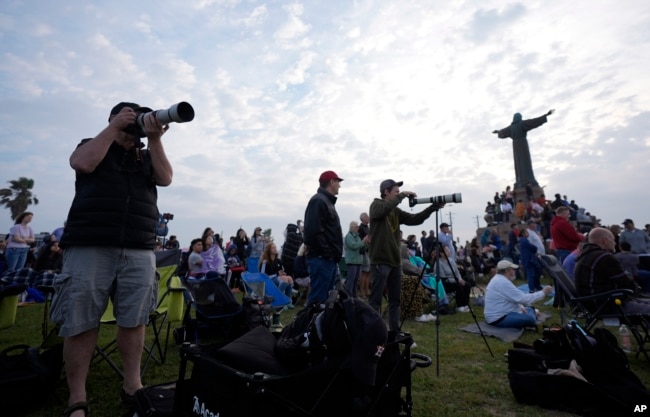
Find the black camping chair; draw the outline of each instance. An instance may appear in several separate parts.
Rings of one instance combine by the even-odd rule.
[[[627,324],[638,343],[638,349],[637,354],[642,353],[650,360],[645,344],[650,342],[650,331],[647,317],[639,316],[632,316],[625,313],[623,306],[624,301],[633,296],[634,292],[629,289],[617,289],[589,296],[578,296],[574,281],[567,272],[558,262],[556,257],[552,255],[541,255],[539,258],[543,268],[555,282],[555,295],[554,306],[559,309],[562,325],[567,324],[573,319],[583,323],[584,328],[589,331],[600,321],[615,321]]]
[[[218,338],[225,339],[231,339],[236,332],[236,319],[243,311],[242,304],[238,302],[225,280],[221,277],[196,279],[189,277],[182,280],[184,286],[188,291],[189,296],[184,315],[182,334],[177,331],[175,335],[177,344],[186,341],[199,342],[203,336],[208,339]],[[190,317],[192,309],[195,314],[194,318]]]
[[[284,331],[309,332],[310,347],[305,352],[326,352],[327,360],[312,354],[307,367],[292,371],[278,353],[284,334],[278,340],[269,329],[259,326],[228,344],[214,347],[184,344],[181,350],[181,363],[175,401],[175,415],[183,415],[193,410],[209,410],[212,414],[226,416],[279,415],[287,417],[320,417],[336,415],[373,416],[410,416],[413,406],[411,394],[411,373],[418,367],[430,366],[432,360],[424,355],[411,354],[413,340],[409,334],[386,334],[385,325],[379,314],[357,299],[346,299],[328,303],[324,311],[314,311],[313,320],[303,320],[307,328],[292,329],[290,324]],[[381,346],[361,342],[377,336],[382,339]],[[326,350],[319,349],[315,338],[316,328],[320,329],[319,340],[326,345]],[[191,378],[185,375],[191,366]],[[292,354],[291,366],[297,356]]]

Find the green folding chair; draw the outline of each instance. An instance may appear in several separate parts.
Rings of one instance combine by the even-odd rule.
[[[15,323],[19,296],[29,287],[25,284],[11,284],[9,285],[3,285],[0,289],[0,330],[12,327]]]
[[[160,364],[165,363],[171,325],[182,321],[184,310],[184,290],[179,277],[175,275],[180,259],[181,249],[156,252],[156,273],[158,281],[158,289],[157,308],[150,314],[148,327],[152,328],[154,337],[152,343],[144,346],[145,357],[141,370],[141,375],[144,375],[147,365],[151,359]],[[117,350],[117,339],[113,340],[104,346],[96,346],[94,355],[91,362],[93,365],[104,359],[123,380],[123,372],[110,356]],[[100,321],[101,325],[116,325],[116,320],[113,313],[113,305],[110,300]]]

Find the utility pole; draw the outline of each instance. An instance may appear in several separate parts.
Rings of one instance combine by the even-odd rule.
[[[449,224],[451,228],[453,226],[452,215],[453,214],[450,210],[448,213],[449,219]]]
[[[477,215],[475,217],[477,229],[480,228],[480,222],[479,224],[480,219],[479,221],[480,216],[478,215]]]

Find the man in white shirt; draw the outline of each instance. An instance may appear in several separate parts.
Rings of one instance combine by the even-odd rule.
[[[537,316],[534,308],[530,306],[535,302],[541,300],[552,291],[552,286],[546,286],[542,290],[531,293],[525,293],[518,289],[512,282],[515,278],[515,270],[519,267],[507,260],[498,261],[496,275],[491,279],[486,288],[485,305],[484,314],[486,322],[491,325],[504,328],[520,328],[537,325]]]
[[[537,247],[537,255],[544,255],[546,254],[545,250],[545,246],[543,241],[537,230],[538,224],[533,220],[528,220],[527,225],[529,234],[528,239],[531,243]]]

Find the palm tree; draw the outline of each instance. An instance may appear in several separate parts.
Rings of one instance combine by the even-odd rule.
[[[11,187],[0,189],[0,203],[11,210],[11,217],[13,221],[22,213],[27,210],[28,206],[32,204],[37,205],[39,202],[36,196],[32,194],[31,190],[34,186],[34,180],[25,177],[21,177],[17,180],[13,180],[9,181]]]

